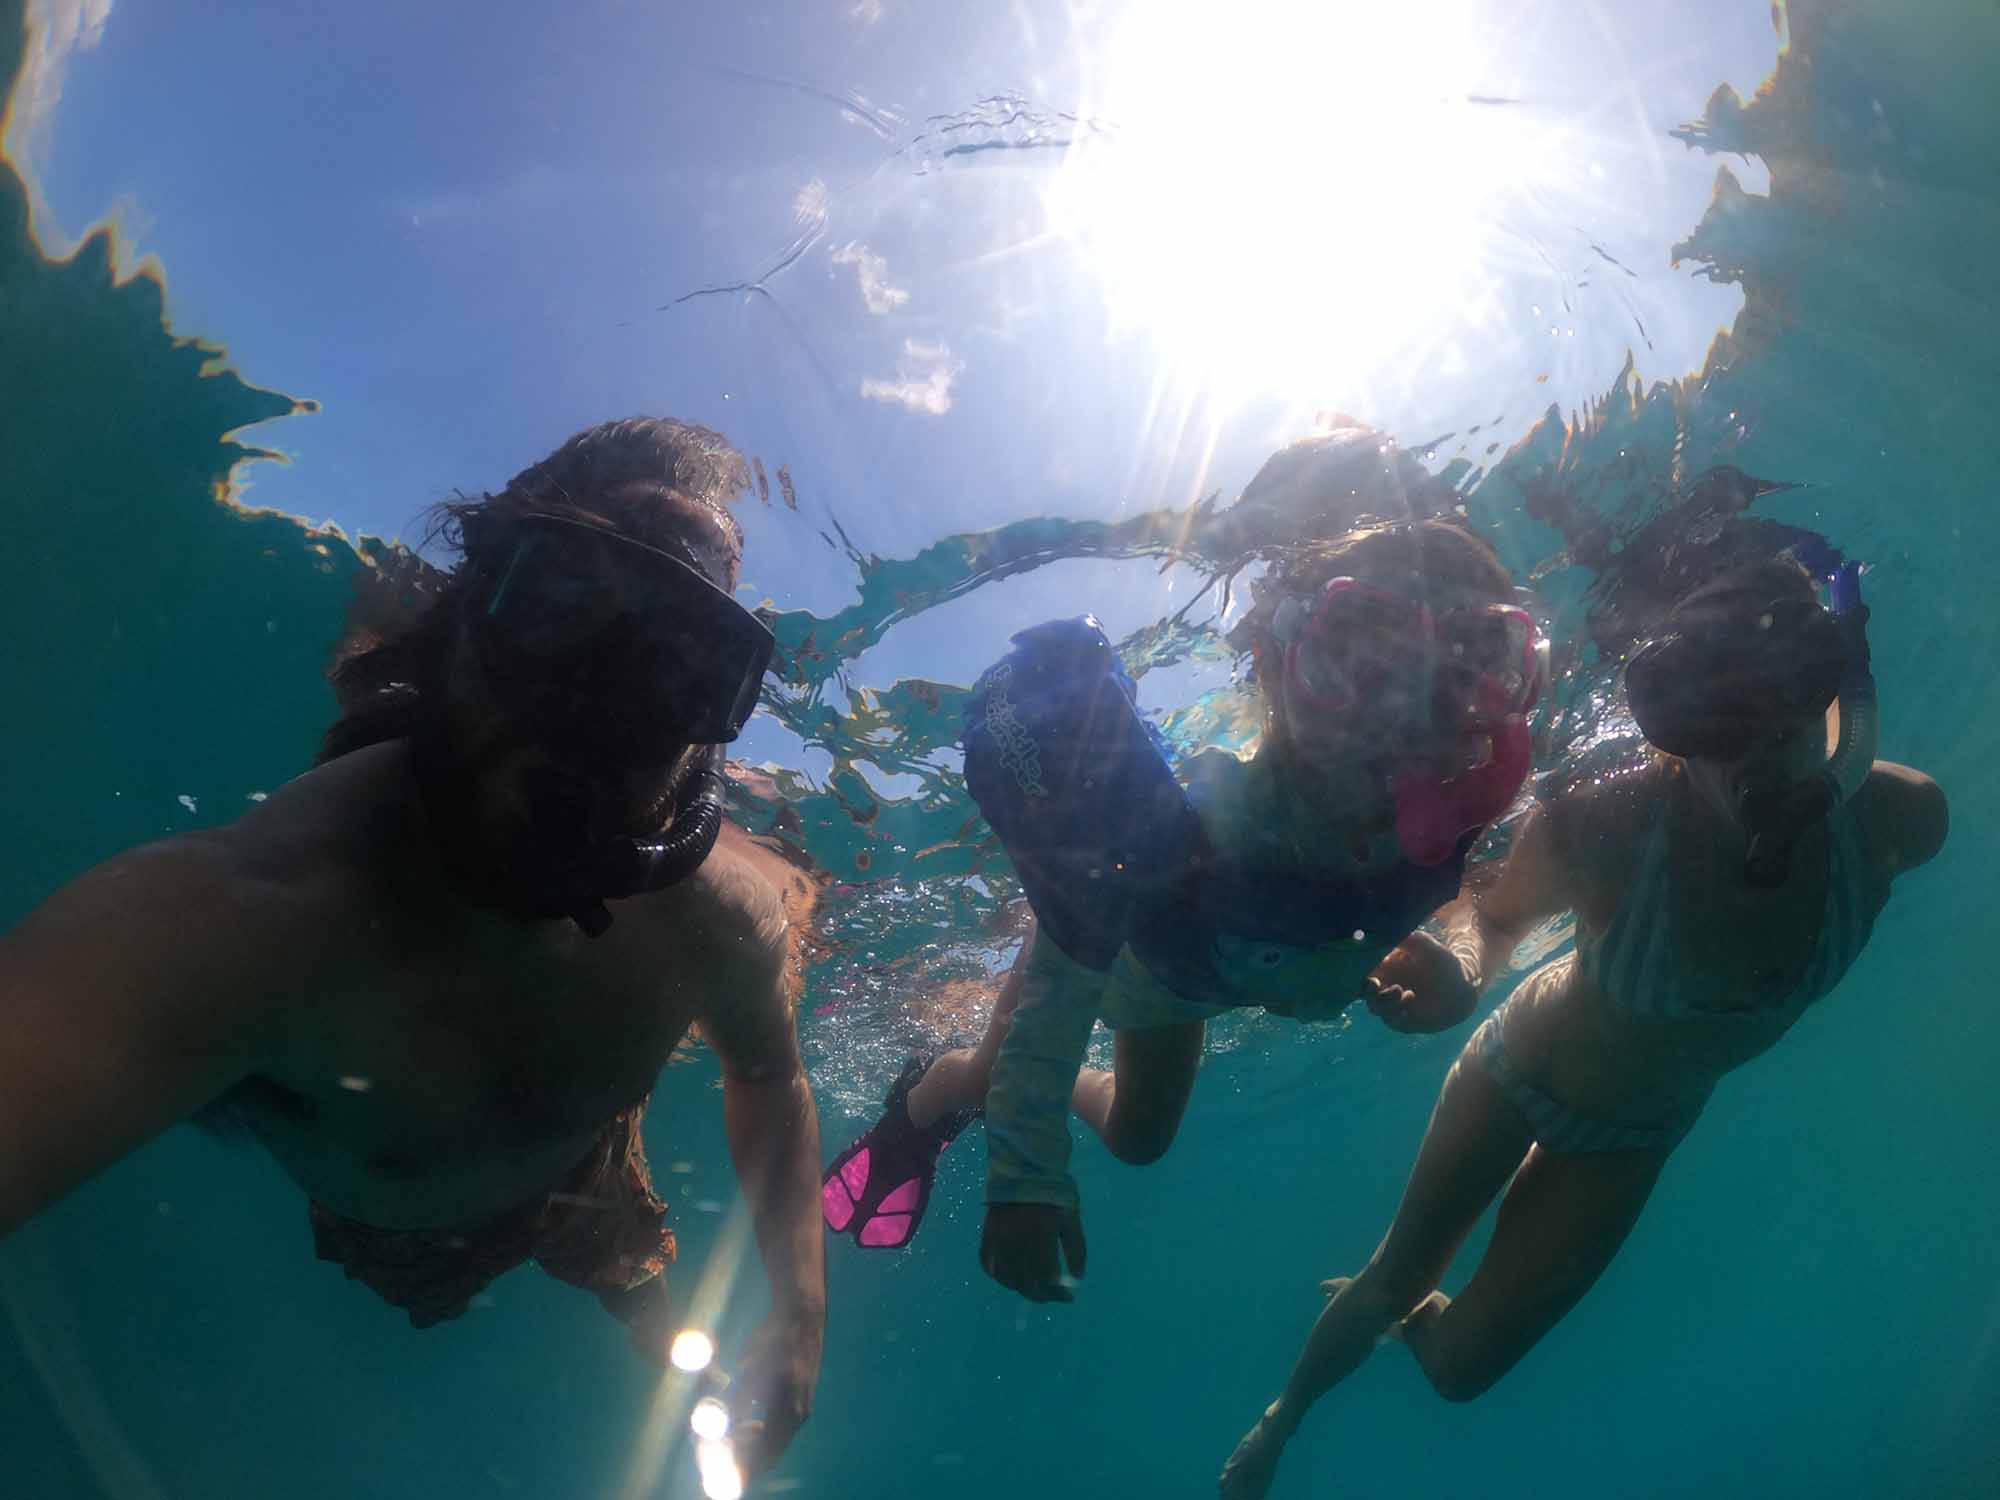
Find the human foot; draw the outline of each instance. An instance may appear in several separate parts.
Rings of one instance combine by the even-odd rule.
[[[1433,1291],[1407,1315],[1392,1326],[1383,1337],[1387,1339],[1405,1343],[1411,1330],[1420,1331],[1436,1321],[1450,1305],[1450,1298],[1441,1292]]]
[[[1224,1466],[1218,1485],[1221,1500],[1261,1500],[1271,1487],[1285,1438],[1277,1423],[1278,1406],[1274,1403],[1260,1420],[1240,1442]]]

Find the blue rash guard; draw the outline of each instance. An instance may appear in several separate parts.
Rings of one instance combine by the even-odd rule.
[[[1422,868],[1403,861],[1391,837],[1352,875],[1332,876],[1306,867],[1289,838],[1291,812],[1258,806],[1243,763],[1216,751],[1194,758],[1185,789],[1174,776],[1163,741],[1134,707],[1135,691],[1094,619],[1038,625],[1015,637],[1016,648],[976,685],[965,734],[967,783],[1015,862],[1039,922],[1017,1009],[1001,1048],[987,1097],[988,1201],[1077,1205],[1068,1169],[1070,1096],[1092,1031],[1100,1019],[1113,1029],[1185,1024],[1241,1007],[1267,1005],[1301,1019],[1333,1019],[1352,1001],[1367,970],[1433,911],[1456,896],[1470,834],[1446,863]]]

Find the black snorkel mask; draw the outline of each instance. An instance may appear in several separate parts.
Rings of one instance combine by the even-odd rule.
[[[689,877],[710,853],[720,832],[726,795],[722,746],[736,739],[754,708],[775,644],[768,627],[705,576],[692,562],[598,525],[554,515],[522,517],[520,539],[493,577],[468,593],[465,619],[492,693],[525,737],[545,746],[568,768],[557,781],[668,763],[685,746],[705,747],[684,769],[667,834],[656,839],[619,836],[590,843],[580,856],[544,872],[549,903],[595,938],[612,924],[605,902],[665,888]]]
[[[1830,759],[1802,779],[1774,770],[1751,768],[1732,786],[1738,812],[1748,836],[1744,874],[1749,883],[1768,888],[1783,884],[1798,838],[1860,789],[1874,763],[1878,715],[1857,563],[1843,561],[1830,545],[1799,558],[1829,587],[1831,609],[1801,598],[1757,602],[1730,592],[1691,602],[1633,656],[1625,671],[1629,706],[1647,741],[1668,754],[1719,762],[1739,760],[1749,752],[1763,727],[1775,721],[1813,723],[1836,698],[1839,704],[1839,741]]]

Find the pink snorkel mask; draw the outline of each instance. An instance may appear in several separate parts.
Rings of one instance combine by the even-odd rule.
[[[1511,803],[1531,765],[1531,744],[1526,721],[1547,677],[1547,645],[1530,614],[1519,607],[1501,604],[1439,613],[1399,592],[1349,577],[1329,579],[1308,599],[1287,599],[1273,618],[1272,633],[1282,650],[1283,692],[1292,712],[1315,719],[1346,718],[1396,704],[1419,704],[1428,716],[1446,703],[1459,753],[1457,770],[1401,773],[1390,779],[1403,855],[1414,865],[1433,866],[1450,859],[1462,837],[1497,817]]]

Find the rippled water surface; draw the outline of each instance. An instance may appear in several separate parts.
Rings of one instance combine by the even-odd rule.
[[[1525,583],[1558,641],[1559,689],[1537,732],[1545,771],[1616,752],[1599,624],[1624,549],[1715,516],[1722,466],[1794,485],[1751,506],[1756,523],[1818,530],[1867,563],[1886,756],[1930,771],[1953,796],[1952,845],[1888,908],[1861,962],[1781,1049],[1723,1086],[1611,1273],[1507,1381],[1474,1405],[1444,1406],[1400,1355],[1379,1359],[1314,1415],[1274,1494],[1938,1496],[1991,1494],[2000,1388],[1992,974],[1995,510],[2000,140],[1990,97],[2000,25],[1990,4],[1743,3],[1378,5],[834,6],[155,7],[96,0],[0,0],[0,77],[13,79],[0,177],[0,703],[0,914],[10,924],[71,875],[139,840],[226,820],[307,765],[333,705],[319,672],[352,590],[434,500],[489,488],[589,423],[644,410],[712,424],[755,460],[744,592],[778,634],[778,668],[732,765],[735,817],[807,858],[823,886],[800,1022],[829,1154],[867,1124],[906,1053],[975,1028],[1020,916],[1012,876],[964,792],[956,743],[966,688],[1022,625],[1091,609],[1104,620],[1176,749],[1245,745],[1256,725],[1225,634],[1249,597],[1260,549],[1324,525],[1308,506],[1232,504],[1266,455],[1299,436],[1364,420],[1438,475]],[[924,1237],[899,1257],[831,1247],[829,1345],[816,1414],[767,1492],[897,1496],[1200,1494],[1287,1369],[1327,1274],[1359,1264],[1388,1220],[1458,1035],[1396,1037],[1367,1019],[1307,1029],[1248,1011],[1214,1024],[1193,1109],[1171,1155],[1141,1172],[1079,1145],[1093,1262],[1077,1303],[1048,1311],[1007,1297],[976,1266],[983,1147],[976,1129],[947,1155]],[[313,1256],[298,1195],[265,1156],[173,1130],[0,1245],[0,1495],[192,1497],[695,1495],[694,1463],[616,1328],[545,1277],[512,1274],[463,1322],[421,1336]],[[681,1239],[680,1285],[725,1298],[724,1360],[757,1315],[711,1057],[666,1072],[647,1134]]]

